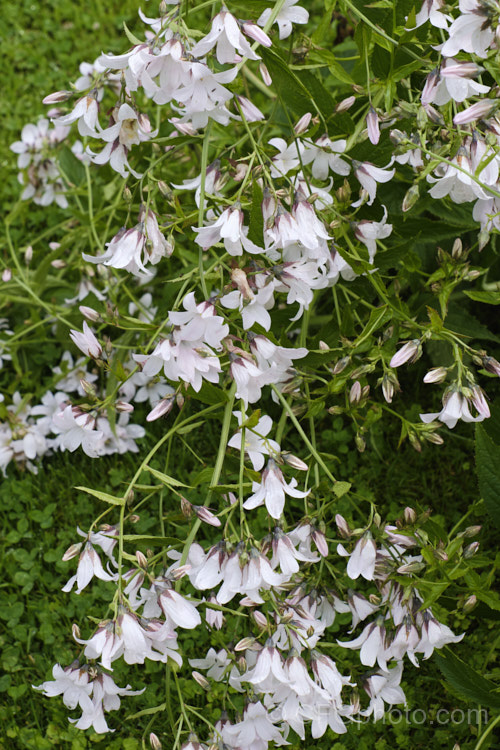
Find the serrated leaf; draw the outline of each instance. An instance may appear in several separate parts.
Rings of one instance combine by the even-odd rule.
[[[351,483],[346,481],[337,481],[333,486],[333,491],[337,498],[341,498],[343,496],[348,493],[351,487]]]
[[[74,489],[84,492],[93,496],[108,503],[115,505],[122,506],[125,504],[125,497],[120,498],[101,491],[95,490],[81,486],[78,486]]]
[[[493,522],[497,527],[500,527],[500,446],[497,446],[489,436],[482,425],[478,424],[476,427],[476,468],[481,495],[484,501],[487,510],[490,515]]]
[[[174,487],[181,487],[190,488],[191,486],[184,483],[180,481],[175,478],[163,473],[148,466],[146,470],[152,474],[153,476],[164,484]]]
[[[491,708],[500,708],[500,694],[493,692],[499,688],[492,682],[484,678],[465,662],[453,654],[451,650],[447,649],[445,655],[435,653],[434,657],[440,670],[452,688],[453,688],[466,699]]]

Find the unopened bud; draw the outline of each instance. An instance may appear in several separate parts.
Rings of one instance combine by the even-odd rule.
[[[72,628],[72,632],[73,638],[78,639],[81,637],[81,632],[79,626],[75,623],[73,623]]]
[[[221,523],[220,519],[215,516],[209,509],[204,506],[197,506],[193,505],[192,508],[197,517],[202,521],[212,526],[216,527],[220,527]]]
[[[447,554],[444,550],[440,549],[435,549],[433,552],[435,558],[445,562],[448,561],[449,558]]]
[[[82,541],[71,545],[66,551],[62,557],[62,561],[67,561],[75,557],[79,553],[82,546]]]
[[[283,451],[280,455],[281,459],[288,465],[293,468],[304,471],[307,471],[309,467],[306,463],[296,456],[292,454],[287,451]]]
[[[151,732],[149,736],[149,740],[152,750],[162,750],[162,744],[159,739],[155,733]]]
[[[415,510],[412,508],[407,506],[404,510],[403,515],[404,521],[406,525],[412,525],[416,522],[417,518],[417,514]]]
[[[463,247],[462,242],[460,238],[456,238],[453,244],[453,245],[451,253],[452,257],[457,260],[462,256],[463,252]]]
[[[406,193],[403,200],[402,207],[402,211],[405,212],[409,211],[417,202],[419,197],[419,188],[418,184],[413,184]]]
[[[51,262],[51,266],[57,269],[61,269],[66,267],[66,265],[67,265],[65,261],[61,259],[56,259],[52,261]]]
[[[162,180],[159,180],[157,184],[158,189],[159,189],[161,194],[169,201],[173,199],[173,194],[171,190],[167,184]]]
[[[50,105],[60,103],[69,100],[73,95],[72,91],[65,90],[61,90],[46,96],[41,102],[46,105]]]
[[[140,518],[141,517],[137,514],[132,514],[128,519],[130,523],[135,524],[139,522]]]
[[[242,639],[235,645],[234,650],[235,652],[242,651],[249,649],[253,646],[255,642],[255,638],[251,637],[246,637]]]
[[[480,525],[475,525],[467,527],[464,531],[464,536],[469,538],[475,536],[481,532],[482,526]]]
[[[348,357],[344,357],[337,362],[333,368],[332,373],[335,375],[340,374],[345,368],[348,364],[350,360],[350,358]]]
[[[321,340],[318,345],[319,349],[322,351],[329,351],[330,348],[327,343]]]
[[[262,63],[259,66],[259,68],[260,74],[263,81],[266,86],[270,86],[272,83],[272,79],[266,66]]]
[[[344,99],[336,105],[335,110],[336,113],[347,111],[355,102],[355,98],[354,96],[350,96]]]
[[[420,453],[422,449],[421,444],[416,435],[414,432],[409,432],[408,435],[409,440],[411,445],[414,449],[415,450]]]
[[[128,185],[125,185],[123,189],[123,199],[126,204],[130,204],[132,201],[132,193]]]
[[[255,610],[252,612],[252,616],[256,624],[260,629],[264,629],[267,628],[267,619],[265,615],[260,611],[259,610]]]
[[[206,677],[200,673],[196,671],[192,671],[192,676],[197,683],[205,690],[210,690],[210,684]]]
[[[3,282],[8,282],[10,281],[12,277],[12,273],[10,268],[6,268],[2,273],[2,277],[1,277]]]
[[[463,611],[466,613],[470,612],[476,605],[477,603],[477,599],[476,595],[473,594],[468,597],[464,603],[463,607]]]
[[[362,396],[362,392],[361,385],[359,381],[355,381],[350,390],[349,399],[350,403],[355,404],[360,401]]]
[[[118,412],[123,413],[132,413],[134,410],[134,406],[130,403],[119,400],[115,403],[115,407]]]
[[[467,547],[465,549],[463,555],[465,559],[469,559],[473,557],[477,552],[479,548],[479,542],[476,541],[471,544]]]
[[[191,518],[193,514],[193,508],[192,504],[185,498],[183,496],[181,499],[181,510],[183,514],[186,518]]]
[[[86,380],[82,378],[81,380],[80,378],[80,385],[84,392],[90,397],[95,399],[97,396],[95,387],[91,383]]]
[[[444,438],[443,440],[442,436],[435,432],[424,432],[423,435],[424,439],[432,443],[438,445],[442,445],[444,442]]]
[[[143,552],[137,550],[135,554],[139,567],[143,569],[147,569],[148,563],[147,559]]]
[[[184,565],[174,569],[171,574],[172,576],[176,581],[181,579],[190,571],[192,566],[190,564],[186,564]]]
[[[366,443],[363,437],[358,433],[355,437],[355,444],[357,449],[360,453],[364,452],[364,451],[366,447]]]
[[[83,305],[79,306],[79,310],[84,317],[88,320],[92,322],[97,322],[101,320],[101,316],[97,311],[92,308]]]
[[[24,256],[24,260],[26,265],[29,265],[33,257],[33,249],[31,245],[26,248]]]
[[[443,382],[446,378],[447,374],[447,369],[441,366],[441,367],[434,368],[428,371],[424,377],[422,381],[428,384],[433,383],[439,383]]]
[[[241,656],[237,661],[237,665],[239,670],[241,674],[245,672],[247,669],[247,662],[244,656]]]
[[[159,402],[148,414],[146,417],[146,421],[150,422],[168,414],[171,410],[173,406],[175,400],[172,396],[161,400]]]
[[[335,517],[335,522],[337,526],[340,535],[344,538],[351,538],[352,532],[347,522],[343,516],[337,513]]]
[[[294,131],[297,136],[307,131],[312,118],[312,114],[308,112],[301,117],[294,127]]]
[[[419,572],[425,568],[425,563],[417,561],[413,561],[397,568],[397,572],[401,574],[410,574]]]

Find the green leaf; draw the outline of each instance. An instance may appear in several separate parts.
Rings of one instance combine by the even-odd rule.
[[[205,422],[201,421],[197,421],[199,422],[194,422],[180,427],[176,429],[176,433],[180,435],[184,435],[187,434],[205,424]]]
[[[81,184],[85,177],[85,169],[82,163],[73,153],[69,147],[65,146],[61,150],[58,157],[58,163],[61,171],[64,176],[72,185],[77,186]]]
[[[485,429],[482,425],[478,424],[476,427],[476,467],[480,491],[487,510],[496,526],[500,528],[500,446],[497,446],[488,435]]]
[[[475,291],[465,291],[465,294],[472,300],[486,304],[496,305],[500,305],[500,292],[479,291]]]
[[[500,708],[500,694],[493,692],[499,688],[492,682],[484,678],[465,662],[457,657],[448,649],[446,649],[446,655],[436,654],[434,657],[440,670],[452,688],[453,688],[466,699],[491,708]]]
[[[144,42],[137,38],[128,28],[125,22],[123,22],[123,25],[125,33],[128,39],[132,45],[140,45],[144,43]]]
[[[111,495],[107,493],[101,491],[95,490],[81,486],[78,486],[74,489],[84,492],[93,496],[108,503],[115,505],[122,506],[125,504],[125,497],[119,498]]]
[[[187,488],[192,487],[168,475],[154,469],[149,466],[145,468],[156,478],[164,484],[174,487],[183,487]]]
[[[260,246],[263,244],[263,238],[264,226],[262,209],[263,193],[258,181],[254,179],[252,186],[252,203],[250,212],[249,229],[248,236],[251,241]]]
[[[347,493],[348,493],[351,487],[351,483],[346,481],[337,481],[333,486],[333,491],[337,498],[340,498]]]

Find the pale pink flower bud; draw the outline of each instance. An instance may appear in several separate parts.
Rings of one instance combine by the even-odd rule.
[[[6,268],[2,273],[2,281],[4,282],[8,282],[11,280],[12,276],[12,272],[10,268]]]
[[[171,410],[175,401],[175,397],[171,397],[160,400],[156,405],[148,414],[146,417],[146,421],[150,422],[154,421],[159,418],[168,414]]]
[[[429,383],[440,383],[444,381],[447,375],[447,369],[441,366],[441,367],[434,368],[428,371],[424,377],[422,382]]]
[[[359,381],[355,381],[350,390],[349,397],[349,401],[354,404],[360,401],[362,396],[362,392],[361,385]]]
[[[476,605],[477,603],[477,599],[476,595],[472,594],[472,595],[468,597],[463,606],[463,611],[466,613],[470,612]]]
[[[308,112],[300,118],[294,127],[294,132],[297,136],[307,131],[312,118],[312,114]]]
[[[155,733],[151,732],[149,736],[149,740],[152,750],[162,750],[162,744],[159,739]]]
[[[263,81],[266,86],[270,86],[272,83],[272,79],[266,66],[262,63],[259,66],[259,70]]]
[[[431,104],[437,92],[439,81],[439,74],[438,70],[433,70],[427,77],[425,83],[421,96],[421,103],[425,106]]]
[[[292,454],[287,451],[283,451],[280,455],[282,460],[288,465],[293,468],[300,470],[307,471],[309,467],[306,463],[299,458]]]
[[[415,339],[408,342],[392,356],[390,363],[390,367],[398,367],[407,362],[414,363],[421,355],[421,344],[419,339]]]
[[[260,121],[265,119],[265,117],[258,107],[256,107],[248,98],[239,95],[235,98],[237,98],[244,116],[248,122],[255,122]]]
[[[352,532],[347,522],[342,515],[336,513],[335,520],[340,535],[344,538],[350,538]]]
[[[243,297],[248,301],[252,300],[255,297],[249,285],[247,276],[244,270],[239,268],[235,268],[231,273],[231,280],[235,283]]]
[[[367,127],[368,133],[368,137],[370,141],[373,145],[377,145],[379,141],[380,137],[379,119],[377,114],[373,107],[370,107],[366,120]]]
[[[328,547],[325,534],[318,529],[313,529],[311,533],[312,540],[313,540],[319,553],[324,557],[328,557]]]
[[[220,519],[215,516],[209,509],[204,506],[197,506],[193,505],[192,507],[194,512],[200,520],[212,526],[216,527],[220,527],[221,523]]]
[[[79,310],[84,317],[88,320],[92,322],[98,322],[101,318],[100,314],[92,308],[83,305],[79,306]]]
[[[479,542],[475,541],[477,542],[474,542],[464,549],[464,554],[463,552],[464,559],[469,559],[474,556],[477,552],[479,548]]]
[[[200,673],[197,671],[193,671],[192,676],[197,683],[205,690],[209,690],[210,688],[210,684],[208,680]],[[192,747],[192,744],[189,746]]]
[[[336,105],[335,110],[336,113],[347,111],[355,102],[355,98],[354,96],[350,96],[344,99]]]
[[[67,561],[73,558],[79,554],[81,548],[83,543],[79,542],[71,545],[66,551],[62,557],[62,561]]]
[[[33,249],[31,245],[26,248],[24,256],[25,264],[29,265],[33,257]]]
[[[419,188],[418,184],[414,184],[409,188],[404,197],[402,205],[402,211],[405,212],[409,211],[416,203],[419,197]]]
[[[263,46],[267,47],[271,47],[272,45],[271,39],[268,36],[260,27],[249,21],[247,21],[242,24],[241,28],[244,34],[249,37],[253,39]]]
[[[415,523],[417,519],[417,515],[416,511],[412,508],[407,506],[404,510],[403,516],[404,520],[407,525],[411,525]]]
[[[61,269],[66,267],[67,264],[64,260],[60,259],[56,259],[52,261],[51,262],[51,266],[57,269]]]
[[[487,116],[491,113],[493,109],[497,107],[497,103],[489,99],[485,99],[469,107],[456,115],[453,119],[454,124],[457,125],[465,124]]]
[[[132,413],[134,410],[134,406],[129,403],[120,400],[116,402],[115,407],[118,412],[125,413]]]
[[[500,378],[500,364],[495,358],[485,355],[482,361],[483,366],[487,371],[496,375]]]
[[[234,650],[235,652],[242,651],[249,649],[253,646],[255,642],[255,638],[251,637],[244,637],[235,645]]]
[[[42,101],[43,104],[48,105],[60,103],[68,100],[73,96],[73,92],[66,90],[61,90],[46,96]]]
[[[441,77],[446,78],[474,78],[485,69],[470,61],[456,61],[456,63],[452,65],[448,65],[441,69]]]
[[[267,628],[267,619],[265,615],[260,611],[259,610],[255,610],[252,612],[252,616],[254,620],[259,628],[263,629]]]

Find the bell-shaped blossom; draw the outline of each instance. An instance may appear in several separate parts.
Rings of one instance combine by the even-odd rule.
[[[447,29],[448,27],[448,23],[452,21],[452,17],[442,12],[441,11],[445,4],[445,0],[424,0],[424,1],[420,10],[416,16],[416,23],[414,28],[418,28],[428,21],[436,28]]]
[[[448,30],[449,37],[442,47],[441,52],[443,56],[448,57],[456,55],[460,50],[477,55],[482,58],[487,57],[488,49],[494,45],[496,29],[492,26],[490,8],[480,0],[459,0],[459,7],[461,14],[453,22]]]
[[[475,95],[486,94],[491,88],[471,79],[481,73],[481,67],[469,61],[459,61],[451,57],[444,60],[438,74],[434,73],[434,84],[425,102],[422,94],[422,104],[431,103],[441,106],[452,100],[456,102],[461,102]]]
[[[308,22],[309,16],[308,11],[301,7],[295,7],[299,0],[285,0],[274,20],[274,23],[277,23],[279,28],[279,36],[280,40],[288,38],[291,34],[293,29],[292,24],[304,24]],[[265,27],[272,15],[273,9],[267,8],[262,13],[257,22],[259,26]]]
[[[421,356],[422,350],[420,339],[414,339],[403,345],[393,356],[390,361],[390,367],[398,367],[407,362],[413,363]]]
[[[360,649],[360,660],[363,665],[373,667],[377,661],[381,669],[387,670],[386,641],[384,628],[381,624],[371,623],[367,625],[359,636],[351,641],[344,641],[336,640],[341,647],[356,650]]]
[[[380,132],[379,119],[377,114],[374,108],[370,107],[367,117],[366,116],[367,131],[370,142],[374,145],[378,144],[380,137]]]
[[[73,342],[83,353],[92,358],[97,359],[102,355],[102,348],[85,320],[83,323],[83,334],[73,329],[70,332],[70,336]]]
[[[223,241],[226,251],[233,256],[237,256],[242,255],[244,251],[255,254],[262,254],[263,250],[247,238],[248,228],[243,226],[244,216],[240,207],[236,206],[224,210],[218,219],[213,223],[207,226],[193,229],[197,234],[196,241],[203,249],[208,249],[220,241]]]
[[[338,553],[343,556],[349,556],[349,560],[347,566],[347,575],[353,580],[357,579],[360,575],[367,580],[373,580],[374,576],[375,566],[377,551],[376,545],[371,536],[370,532],[366,532],[356,544],[353,552],[349,555],[344,548],[340,543],[337,548]]]
[[[261,483],[253,482],[252,487],[254,494],[246,500],[243,506],[247,510],[256,508],[264,503],[270,516],[275,519],[279,519],[282,515],[285,502],[285,494],[292,497],[301,498],[307,497],[311,491],[301,491],[296,489],[297,481],[293,477],[288,485],[287,484],[280,469],[277,465],[274,459],[270,458],[266,468],[263,473]]]
[[[83,589],[88,585],[94,576],[104,581],[113,581],[117,580],[117,573],[109,574],[104,569],[100,558],[90,541],[87,541],[83,551],[80,555],[76,574],[72,576],[62,589],[66,593],[71,591],[76,582],[77,588],[76,593],[80,594]]]
[[[121,702],[119,697],[123,696],[140,695],[145,690],[132,691],[129,684],[124,688],[118,687],[110,675],[99,673],[92,681],[93,696],[91,710],[85,707],[80,718],[76,720],[70,718],[69,721],[75,724],[76,728],[83,730],[92,727],[96,733],[101,734],[110,731],[104,716],[104,711],[118,710]]]
[[[86,96],[78,100],[71,113],[57,118],[57,124],[65,126],[77,122],[80,135],[99,138],[101,129],[99,124],[98,115],[99,113],[97,100],[92,96]]]
[[[259,367],[253,359],[249,355],[239,357],[231,353],[230,372],[237,386],[236,397],[242,399],[246,409],[249,403],[255,403],[260,400],[263,387],[275,382],[275,372],[270,368],[265,370]]]
[[[281,177],[296,169],[300,164],[300,157],[304,150],[304,146],[299,139],[295,139],[289,147],[283,138],[276,137],[269,140],[269,144],[277,149],[279,153],[272,157],[271,175],[274,179]]]
[[[123,103],[112,111],[112,118],[113,124],[100,132],[99,138],[107,143],[104,149],[98,154],[93,153],[89,148],[88,153],[95,164],[103,165],[107,163],[125,179],[129,172],[138,179],[142,176],[131,168],[127,160],[128,152],[132,146],[148,140],[156,135],[158,131],[152,131],[148,118],[144,115],[140,114],[127,103]]]
[[[315,179],[324,180],[328,178],[329,171],[346,177],[350,172],[350,164],[338,155],[345,151],[347,143],[346,139],[340,139],[333,142],[327,135],[323,135],[312,144],[308,143],[302,155],[302,163],[306,165],[312,162],[312,174]]]
[[[282,731],[276,726],[268,712],[260,702],[255,702],[247,705],[244,711],[242,720],[233,725],[228,722],[224,725],[221,731],[223,742],[228,748],[252,748],[252,750],[265,750],[269,747],[269,743],[279,746],[289,744],[283,737]]]
[[[79,446],[88,455],[94,458],[101,455],[101,444],[104,432],[96,428],[97,422],[96,418],[76,407],[62,403],[59,411],[53,415],[51,431],[57,434],[54,445],[60,449],[74,452]]]
[[[52,697],[62,695],[63,701],[68,708],[73,709],[79,706],[84,711],[92,711],[92,702],[90,697],[93,687],[92,683],[89,678],[88,670],[84,668],[81,669],[79,663],[77,662],[63,669],[59,664],[55,664],[52,670],[53,680],[44,681],[40,686],[32,686],[37,690],[43,691],[44,695],[48,697]]]
[[[393,177],[395,173],[395,169],[390,170],[386,168],[380,168],[368,162],[361,163],[353,160],[353,169],[356,177],[364,189],[367,191],[369,198],[367,205],[372,205],[376,196],[378,183],[385,183],[390,181]],[[352,204],[353,207],[361,206],[362,198]]]
[[[260,417],[256,425],[249,428],[245,426],[244,437],[244,443],[242,446],[242,434],[241,429],[229,439],[228,446],[239,450],[243,449],[253,465],[254,470],[260,471],[264,465],[264,455],[279,454],[280,448],[277,442],[266,437],[272,429],[273,425],[272,419],[267,415]],[[240,426],[247,418],[242,416],[241,411],[236,411],[232,413],[237,419]]]
[[[232,98],[233,94],[221,84],[232,82],[236,76],[238,71],[236,67],[217,73],[213,73],[208,66],[200,62],[195,62],[190,65],[188,80],[175,92],[175,98],[181,105],[180,110],[181,118],[172,118],[171,122],[176,125],[189,123],[196,130],[206,126],[210,118],[227,126],[232,116],[224,105]]]
[[[225,10],[223,10],[214,17],[210,33],[201,39],[192,49],[192,54],[196,57],[204,57],[216,45],[216,58],[220,64],[240,62],[241,58],[236,53],[237,50],[240,55],[252,60],[257,60],[261,58],[253,51],[241,32],[237,21],[232,14]]]
[[[373,714],[374,720],[378,720],[384,717],[385,711],[385,704],[391,705],[402,704],[406,704],[406,697],[400,685],[403,669],[403,665],[400,661],[395,668],[385,671],[382,670],[370,676],[364,681],[363,686],[365,690],[370,698],[370,702],[368,708],[360,712],[362,716],[369,716]]]
[[[376,252],[376,241],[389,237],[392,232],[392,225],[386,223],[387,217],[387,210],[384,205],[384,215],[381,221],[377,222],[362,220],[356,224],[355,231],[356,238],[366,245],[368,250],[370,263],[373,263]]]
[[[251,287],[243,271],[237,268],[237,272],[233,271],[232,278],[239,288],[222,296],[220,301],[223,306],[229,309],[238,309],[241,314],[243,328],[247,330],[257,323],[267,331],[271,328],[271,318],[268,310],[274,306],[274,292],[276,284],[272,277],[265,274],[257,274],[251,279],[252,285]]]
[[[436,413],[419,414],[424,423],[429,423],[436,419],[446,425],[449,429],[453,429],[456,425],[459,419],[465,422],[480,422],[490,416],[489,409],[485,401],[484,405],[477,399],[475,405],[479,412],[475,418],[470,411],[469,399],[459,390],[447,390],[443,397],[443,407],[441,411]]]

